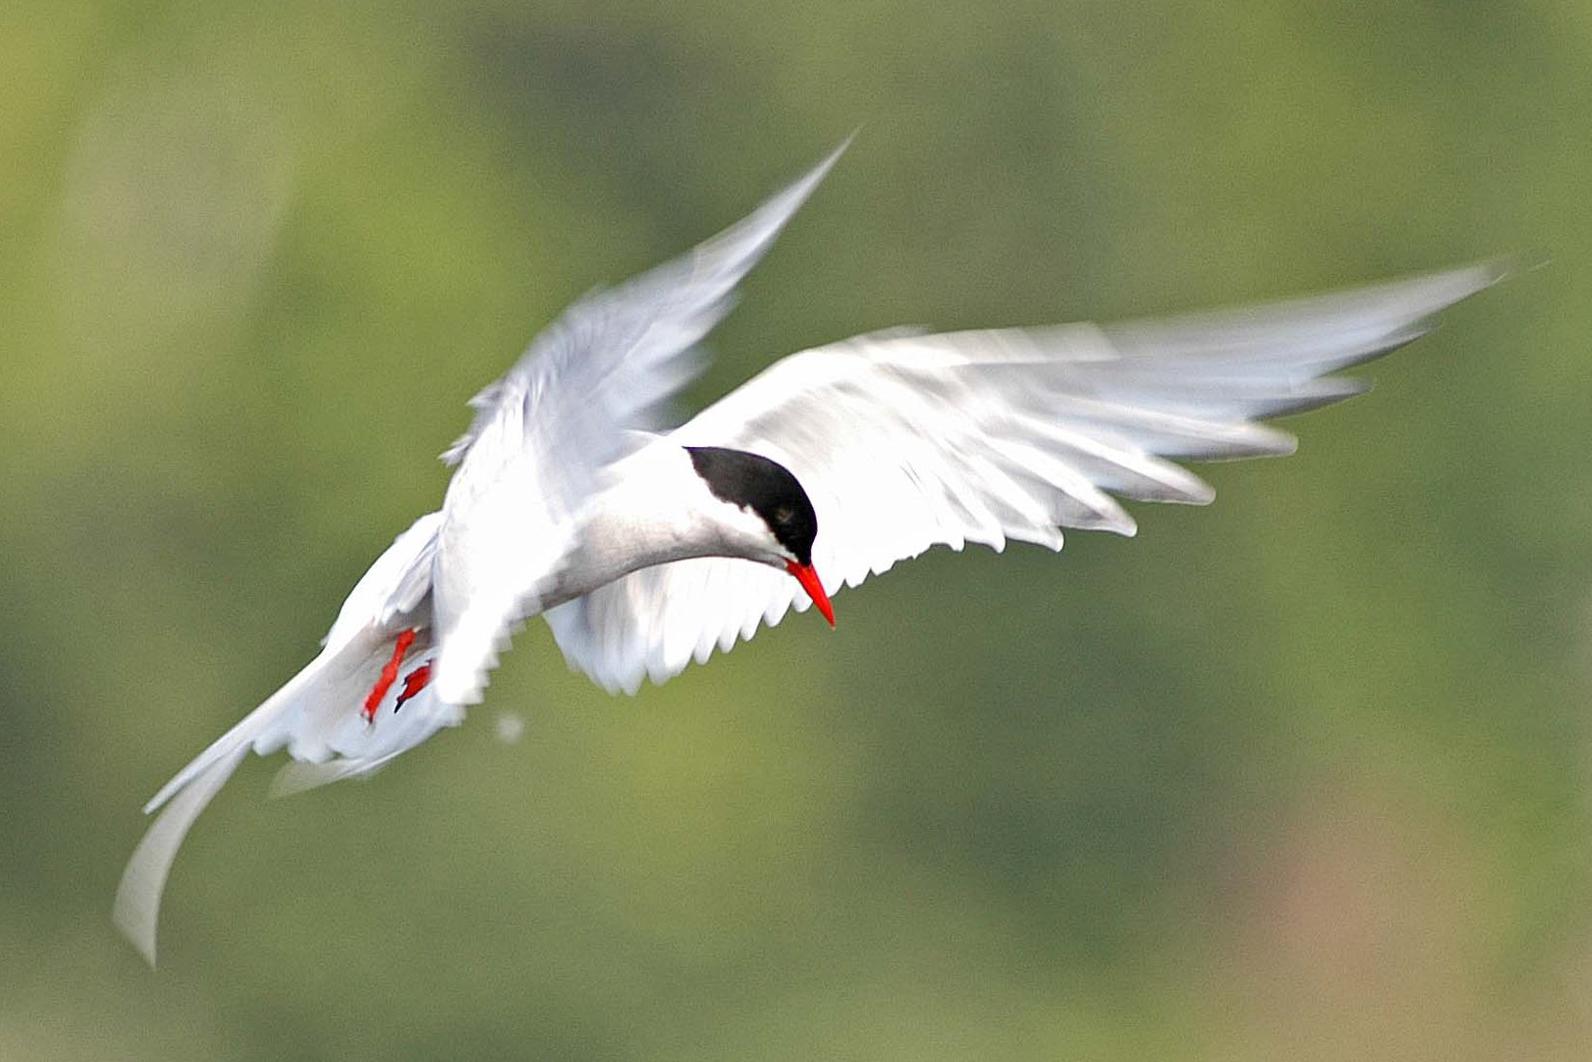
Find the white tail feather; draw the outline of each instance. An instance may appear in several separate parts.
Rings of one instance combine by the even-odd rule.
[[[113,909],[113,921],[152,967],[156,962],[156,936],[160,901],[166,880],[178,850],[194,822],[248,753],[247,744],[238,744],[229,751],[210,758],[202,770],[188,779],[188,783],[171,801],[143,837],[130,859],[119,884]]]

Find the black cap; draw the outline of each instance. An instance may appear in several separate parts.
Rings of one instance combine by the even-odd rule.
[[[791,472],[773,460],[750,452],[714,447],[686,447],[696,470],[715,497],[728,503],[754,511],[763,519],[778,542],[803,565],[810,565],[812,548],[817,532],[817,518],[806,492]]]

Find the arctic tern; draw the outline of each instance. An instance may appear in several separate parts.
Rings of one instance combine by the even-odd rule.
[[[455,469],[439,510],[422,516],[379,557],[349,594],[315,659],[166,783],[144,808],[162,811],[131,857],[116,898],[115,921],[152,964],[160,895],[179,846],[194,820],[248,753],[289,752],[278,786],[289,791],[368,773],[465,717],[517,624],[542,615],[568,662],[608,690],[635,693],[645,678],[659,683],[813,604],[833,626],[830,596],[935,545],[1003,547],[1010,539],[1061,549],[1064,528],[1135,534],[1135,521],[1116,500],[1208,504],[1213,489],[1173,460],[1217,460],[1290,453],[1294,438],[1260,420],[1329,404],[1364,391],[1364,380],[1331,375],[1420,337],[1435,313],[1495,282],[1503,270],[1491,262],[1295,301],[1160,320],[932,334],[909,329],[866,335],[784,357],[674,430],[653,431],[655,413],[700,369],[699,343],[729,310],[735,288],[844,151],[845,144],[742,221],[675,261],[576,302],[535,340],[508,373],[473,399],[474,422],[442,456]]]

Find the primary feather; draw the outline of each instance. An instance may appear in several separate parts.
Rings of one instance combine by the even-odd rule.
[[[1387,352],[1423,334],[1433,314],[1498,280],[1502,268],[1486,263],[1359,289],[1257,307],[1138,322],[925,334],[898,332],[864,336],[785,357],[665,437],[669,444],[729,446],[761,454],[788,467],[807,489],[821,527],[812,559],[831,595],[939,544],[959,550],[970,541],[1000,550],[1012,538],[1060,549],[1065,527],[1133,534],[1137,524],[1115,499],[1205,504],[1214,496],[1208,484],[1169,459],[1216,460],[1290,453],[1294,437],[1259,420],[1332,403],[1365,390],[1364,381],[1329,374]],[[643,569],[546,613],[547,620],[567,660],[610,691],[635,692],[646,678],[658,683],[778,622],[792,606],[805,610],[808,596],[779,572],[731,558],[697,558]]]
[[[681,257],[609,291],[596,293],[574,304],[536,340],[511,371],[476,398],[477,414],[470,429],[443,457],[458,466],[444,501],[436,587],[436,618],[442,646],[433,680],[439,698],[453,704],[476,704],[515,621],[538,612],[543,582],[572,547],[578,510],[597,488],[603,471],[626,452],[636,430],[651,426],[647,415],[696,374],[695,346],[730,309],[733,291],[844,151],[844,143],[817,166],[741,222]]]

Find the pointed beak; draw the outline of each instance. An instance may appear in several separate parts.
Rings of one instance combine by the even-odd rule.
[[[802,565],[790,560],[786,566],[788,572],[799,582],[832,628],[836,625],[832,605],[812,565]]]

